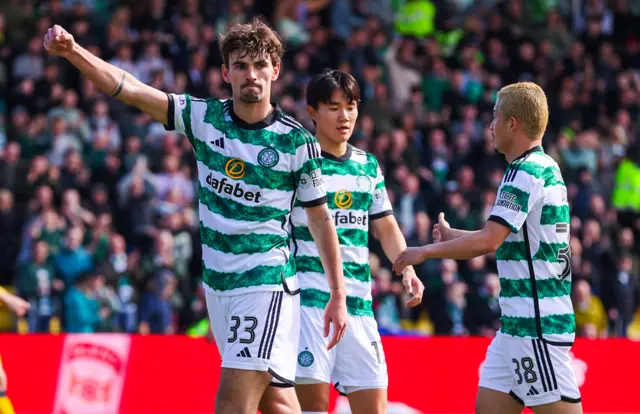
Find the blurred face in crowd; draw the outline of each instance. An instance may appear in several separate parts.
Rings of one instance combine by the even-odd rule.
[[[74,250],[81,246],[82,240],[84,236],[82,229],[77,227],[73,227],[75,228],[70,229],[67,235],[67,246],[69,249]]]
[[[255,104],[270,98],[271,90],[271,83],[277,79],[280,68],[280,64],[274,66],[270,58],[266,53],[254,56],[243,52],[237,52],[230,55],[229,60],[229,66],[222,65],[222,74],[225,81],[231,84],[234,98],[245,104]]]
[[[39,241],[35,244],[34,249],[34,258],[35,262],[40,263],[41,263],[45,262],[49,254],[49,248],[48,244],[44,241]]]
[[[111,236],[110,241],[110,245],[111,253],[114,254],[120,254],[125,253],[126,249],[126,245],[125,240],[123,236],[119,234],[115,234]]]
[[[574,292],[574,296],[575,302],[579,303],[583,303],[589,301],[591,297],[591,290],[590,286],[588,282],[584,280],[579,280],[576,284]]]
[[[11,209],[13,205],[13,198],[12,193],[8,192],[10,191],[3,190],[1,191],[0,192],[0,211],[3,211],[2,212],[11,210]]]
[[[321,139],[325,139],[334,144],[339,144],[347,142],[351,136],[358,117],[358,107],[357,102],[348,100],[347,97],[342,90],[337,89],[332,94],[330,101],[325,103],[319,103],[317,109],[310,107],[308,108],[310,116],[316,123],[316,134]]]

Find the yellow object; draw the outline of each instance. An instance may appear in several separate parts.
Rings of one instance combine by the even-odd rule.
[[[61,331],[61,326],[60,319],[57,317],[51,317],[49,323],[49,332],[56,335],[60,333]]]
[[[8,332],[14,330],[14,318],[15,316],[11,310],[5,305],[0,300],[0,332]],[[13,289],[11,287],[5,288],[0,285],[0,293],[6,292],[9,293],[13,293]]]
[[[640,340],[640,310],[638,310],[635,314],[632,322],[628,326],[626,334],[629,339],[638,340]]]
[[[414,36],[420,38],[431,35],[434,31],[435,25],[436,7],[431,1],[423,0],[413,0],[405,3],[400,9],[396,15],[396,24],[395,22],[396,31],[402,35]]]
[[[24,318],[19,318],[17,322],[17,333],[23,335],[30,333],[29,332],[29,328],[28,321]]]
[[[598,334],[599,334],[607,329],[608,321],[605,309],[600,299],[596,296],[592,296],[588,307],[584,310],[574,306],[574,310],[576,322],[576,326],[580,331],[585,325],[590,324],[594,325],[597,329]]]
[[[612,199],[613,206],[618,210],[627,210],[636,212],[640,212],[640,166],[625,158],[620,164],[617,171]]]
[[[9,397],[5,396],[1,396],[0,399],[0,414],[15,414],[15,411]]]

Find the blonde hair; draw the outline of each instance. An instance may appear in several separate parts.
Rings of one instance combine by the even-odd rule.
[[[537,84],[530,82],[522,82],[504,86],[498,93],[498,97],[500,104],[498,109],[505,119],[512,117],[522,124],[523,132],[532,139],[541,139],[545,132],[548,123],[549,115],[548,104],[545,92]]]

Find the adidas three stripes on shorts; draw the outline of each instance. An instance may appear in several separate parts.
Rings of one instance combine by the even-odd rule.
[[[212,330],[222,361],[222,367],[248,370],[265,371],[272,375],[271,386],[288,387],[294,386],[297,362],[296,357],[298,349],[300,326],[300,296],[281,291],[266,291],[227,296],[215,295],[205,289],[207,306]]]
[[[486,358],[481,370],[479,386],[509,394],[525,406],[529,407],[556,402],[561,400],[576,403],[581,401],[580,393],[572,366],[570,351],[571,347],[550,345],[539,339],[514,337],[498,332],[487,351]]]

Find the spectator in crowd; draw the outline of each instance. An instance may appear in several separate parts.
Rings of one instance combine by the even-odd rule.
[[[273,84],[273,101],[313,131],[304,103],[304,86],[308,77],[328,67],[346,69],[358,78],[362,93],[361,113],[352,143],[378,157],[395,211],[410,246],[431,241],[430,229],[442,210],[453,227],[475,230],[489,217],[506,163],[495,151],[489,124],[498,89],[507,83],[531,79],[545,88],[550,106],[550,123],[543,140],[544,150],[560,164],[571,204],[572,279],[577,316],[588,316],[578,334],[596,336],[629,336],[629,326],[639,325],[640,229],[640,42],[634,29],[640,26],[640,10],[630,2],[486,0],[401,1],[375,0],[365,2],[288,0],[279,2],[230,0],[215,2],[154,1],[146,3],[90,1],[77,8],[74,1],[21,0],[28,7],[0,6],[0,227],[4,235],[0,244],[0,285],[21,285],[23,270],[34,265],[36,253],[48,246],[54,278],[64,281],[64,291],[73,290],[77,276],[94,270],[105,278],[93,278],[96,289],[79,283],[81,290],[102,298],[90,325],[93,330],[136,332],[183,332],[203,316],[195,298],[201,275],[198,210],[194,208],[197,180],[194,157],[188,140],[166,130],[143,114],[105,96],[64,61],[45,56],[41,41],[47,27],[62,22],[84,47],[160,89],[200,97],[229,97],[229,88],[221,78],[216,35],[234,22],[244,22],[260,14],[282,33],[287,49],[278,81]],[[490,335],[498,328],[496,303],[499,287],[495,255],[465,262],[429,261],[416,269],[427,290],[422,307],[404,311],[401,288],[386,259],[379,261],[380,243],[371,236],[371,266],[375,313],[381,329],[447,335]],[[602,305],[597,321],[591,319],[598,300]],[[32,300],[33,291],[21,293]]]
[[[97,286],[97,275],[87,272],[76,277],[64,297],[64,307],[65,331],[71,333],[89,333],[96,332],[101,320],[108,316],[109,310],[105,308],[100,309],[98,301],[96,300]]]
[[[64,289],[64,282],[57,277],[54,267],[51,265],[49,247],[48,243],[43,240],[39,240],[33,244],[32,259],[23,265],[18,280],[18,290],[22,296],[28,300],[31,305],[28,316],[29,332],[36,333],[50,332],[54,330],[52,322],[56,325],[60,324],[59,318],[61,310],[60,296]]]
[[[61,279],[67,287],[75,285],[75,281],[80,275],[93,269],[93,258],[91,254],[82,244],[84,237],[84,232],[82,228],[74,226],[69,229],[64,240],[64,245],[55,256],[55,260],[56,270],[59,274]]]

